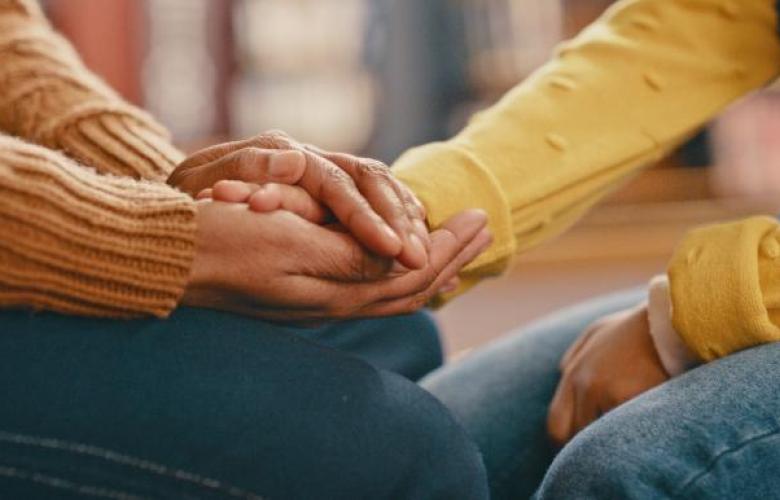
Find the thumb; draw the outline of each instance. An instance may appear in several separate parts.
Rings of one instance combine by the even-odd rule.
[[[291,185],[297,184],[304,174],[306,167],[306,160],[304,154],[298,151],[286,150],[271,150],[252,147],[245,147],[206,164],[190,169],[176,186],[180,189],[191,194],[199,193],[203,189],[210,188],[219,181],[228,180],[242,181],[247,183],[262,184],[272,182]]]
[[[282,150],[264,149],[253,147],[247,147],[225,156],[214,163],[212,169],[222,176],[218,180],[228,179],[260,184],[275,182],[292,185],[298,183],[304,174],[306,167],[306,158],[302,152],[291,150]]]

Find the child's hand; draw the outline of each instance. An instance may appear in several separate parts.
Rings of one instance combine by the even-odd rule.
[[[562,446],[575,436],[582,429],[608,411],[654,387],[664,383],[669,377],[662,366],[650,334],[646,306],[641,306],[605,317],[588,327],[561,360],[562,377],[548,413],[548,431],[554,441]]]

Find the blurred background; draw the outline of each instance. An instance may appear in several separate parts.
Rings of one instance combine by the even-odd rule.
[[[408,147],[455,134],[472,113],[490,104],[546,60],[556,43],[577,33],[613,3],[607,0],[50,0],[43,3],[55,25],[73,41],[89,66],[128,99],[150,110],[172,130],[178,143],[186,150],[275,128],[322,147],[377,157],[389,163]],[[754,213],[776,213],[780,205],[780,97],[778,92],[768,90],[743,100],[683,148],[638,176],[631,184],[597,208],[566,235],[519,258],[511,274],[485,284],[437,313],[453,357],[556,309],[605,292],[646,283],[651,276],[663,271],[676,241],[692,226]]]

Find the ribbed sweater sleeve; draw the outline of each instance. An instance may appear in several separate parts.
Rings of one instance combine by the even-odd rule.
[[[176,305],[186,284],[194,252],[195,214],[194,202],[186,195],[163,184],[97,173],[54,151],[0,135],[0,307],[41,309],[79,315],[121,317],[144,315],[166,316]]]
[[[70,44],[52,29],[35,0],[0,0],[0,130],[39,145],[58,150],[99,172],[163,182],[184,155],[171,145],[167,131],[145,112],[127,103],[95,75],[88,71]]]

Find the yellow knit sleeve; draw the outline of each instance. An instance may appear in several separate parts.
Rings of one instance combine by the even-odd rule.
[[[91,166],[100,172],[163,182],[185,156],[172,145],[167,131],[145,112],[127,103],[102,81],[85,67],[71,45],[51,28],[35,0],[0,0],[0,130],[48,148],[60,150],[81,163]]]
[[[466,285],[503,268],[513,255],[564,231],[583,213],[642,166],[651,163],[686,138],[730,102],[773,79],[780,68],[780,46],[774,0],[622,0],[576,38],[562,45],[555,57],[491,108],[477,115],[461,133],[449,141],[413,149],[397,160],[395,173],[415,191],[429,210],[431,226],[436,227],[459,210],[478,207],[488,210],[495,242],[492,248],[464,271]]]
[[[745,220],[705,227],[692,231],[677,249],[668,269],[672,297],[673,325],[688,345],[703,361],[709,361],[752,346],[780,340],[780,242],[780,227],[775,219],[768,217],[754,217]]]

